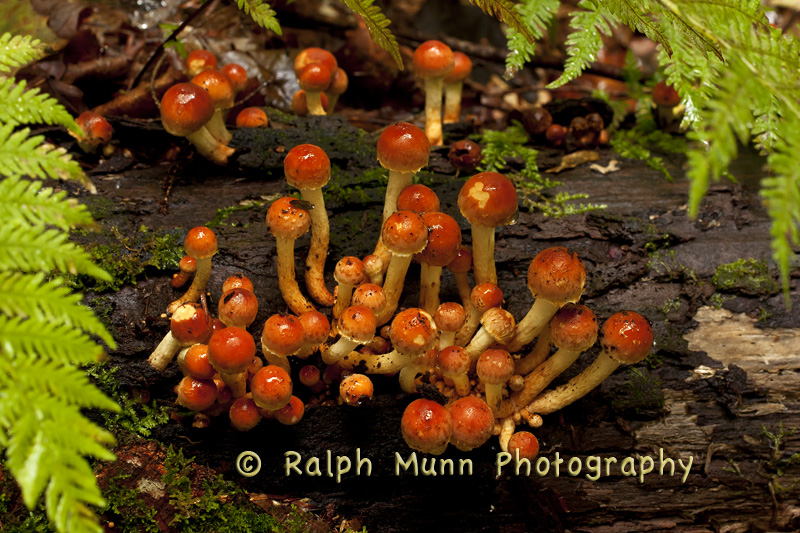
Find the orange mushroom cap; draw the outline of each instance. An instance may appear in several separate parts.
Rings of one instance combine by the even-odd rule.
[[[534,298],[543,298],[557,306],[569,302],[577,302],[583,293],[586,281],[586,270],[580,258],[575,254],[562,247],[552,247],[539,252],[532,261],[529,267],[527,277],[527,284]]]
[[[297,317],[286,314],[274,314],[267,319],[264,325],[262,332],[261,341],[266,349],[280,356],[288,356],[294,354],[302,347],[304,340],[304,331],[302,323]]]
[[[461,246],[458,251],[455,257],[447,266],[448,270],[454,273],[466,273],[470,271],[472,267],[472,254],[470,249],[465,246]]]
[[[407,445],[413,449],[426,453],[437,455],[443,453],[452,436],[453,427],[450,414],[446,408],[431,400],[420,398],[410,403],[406,408],[401,419],[401,431]]]
[[[172,135],[183,137],[200,130],[214,115],[214,102],[206,91],[196,85],[189,83],[179,83],[169,88],[164,94],[161,101],[161,121],[166,131]]]
[[[240,111],[236,118],[236,126],[239,128],[251,128],[266,127],[269,122],[267,115],[261,108],[255,107],[247,107]]]
[[[645,359],[650,352],[654,339],[651,324],[644,316],[632,311],[623,311],[613,315],[603,324],[600,334],[600,343],[603,350],[613,359],[623,364],[635,364]]]
[[[390,170],[401,172],[417,172],[428,164],[430,149],[430,143],[424,131],[410,123],[399,122],[384,129],[377,142],[377,157],[381,166]]]
[[[218,316],[226,326],[235,326],[245,328],[252,324],[256,317],[258,312],[258,301],[255,295],[252,291],[241,288],[235,288],[223,294],[218,305]]]
[[[259,370],[252,378],[250,384],[250,388],[253,399],[260,408],[270,410],[276,410],[281,408],[288,404],[292,396],[292,382],[288,373],[280,367],[273,365],[266,365]]]
[[[187,69],[189,76],[194,76],[205,70],[212,69],[216,69],[218,66],[218,62],[214,54],[207,50],[199,49],[189,53],[186,60]]]
[[[248,431],[252,429],[261,421],[262,417],[258,407],[252,398],[244,397],[236,399],[231,405],[229,411],[229,417],[232,426],[239,431]]]
[[[234,100],[234,91],[230,79],[222,71],[214,69],[215,70],[205,70],[192,78],[191,83],[196,85],[207,91],[214,102],[215,109],[227,109],[233,106]]]
[[[381,239],[388,249],[394,254],[406,256],[421,252],[426,246],[428,239],[428,228],[423,218],[418,214],[411,211],[397,211],[386,219],[381,232]]]
[[[460,82],[467,78],[471,74],[472,68],[472,63],[467,55],[458,51],[453,52],[454,66],[452,71],[445,78],[445,83]]]
[[[397,210],[407,210],[422,214],[429,212],[436,212],[440,210],[440,202],[438,197],[434,191],[425,185],[419,184],[413,184],[404,188],[399,194],[397,198]]]
[[[236,63],[230,63],[225,65],[220,69],[229,79],[235,93],[242,91],[246,86],[248,77],[247,70],[242,66]]]
[[[490,384],[503,384],[513,375],[514,369],[514,361],[511,355],[507,351],[500,349],[490,349],[483,352],[478,358],[476,366],[476,371],[480,380],[485,383]]]
[[[173,336],[177,341],[184,345],[189,345],[204,341],[210,335],[210,320],[200,304],[194,303],[184,303],[173,314],[170,321],[170,329]]]
[[[453,70],[455,63],[454,54],[448,45],[436,40],[430,40],[420,44],[414,52],[413,57],[413,68],[415,75],[421,78],[441,77],[445,77]]]
[[[512,182],[500,173],[488,171],[480,173],[470,178],[463,186],[458,197],[458,205],[463,216],[472,224],[487,227],[506,225],[514,221],[518,208],[516,191]]]
[[[331,176],[331,165],[327,154],[320,147],[310,144],[300,144],[291,149],[284,159],[284,173],[288,184],[299,189],[319,189],[327,184]]]
[[[330,333],[330,323],[327,317],[319,311],[313,310],[302,313],[298,318],[303,328],[303,334],[304,342],[313,345],[321,344],[327,340]]]
[[[190,376],[186,376],[177,384],[178,403],[186,408],[197,412],[205,410],[212,406],[216,400],[218,395],[218,390],[216,385],[213,380],[199,379]]]
[[[347,339],[360,344],[364,344],[370,342],[374,336],[377,325],[376,317],[370,309],[364,306],[354,305],[345,309],[339,318],[338,327],[341,336]]]
[[[210,229],[202,226],[192,228],[188,233],[184,241],[184,248],[187,254],[195,259],[206,259],[213,256],[217,251],[217,240],[214,232]]]
[[[525,459],[532,460],[539,454],[539,441],[532,433],[525,431],[519,431],[512,435],[508,443],[508,452],[515,457],[517,450],[519,459]]]
[[[244,328],[234,327],[228,327],[214,332],[208,342],[209,359],[214,367],[221,373],[236,374],[246,371],[252,362],[256,352],[256,347],[252,336]]]
[[[446,302],[439,305],[434,315],[434,319],[437,326],[441,331],[455,332],[459,330],[463,325],[466,319],[466,313],[462,305],[454,302]]]
[[[501,289],[495,284],[487,282],[476,285],[471,292],[471,301],[477,310],[481,315],[491,308],[499,307],[503,302],[503,294]]]
[[[419,355],[430,349],[434,344],[437,338],[437,329],[432,317],[422,309],[416,308],[409,308],[398,313],[393,320],[390,327],[390,338],[395,349],[402,354],[413,356]]]
[[[308,231],[311,224],[311,220],[309,212],[300,206],[300,202],[296,199],[292,197],[284,197],[276,200],[271,204],[268,210],[266,218],[267,225],[271,233],[277,237],[281,237],[289,239],[297,239]]]
[[[416,257],[419,261],[434,266],[445,267],[457,256],[461,243],[461,231],[456,221],[449,215],[439,212],[428,212],[421,215],[428,228],[428,241],[426,247]]]
[[[298,79],[303,69],[310,64],[315,63],[321,63],[325,65],[330,72],[334,72],[338,69],[338,64],[334,55],[330,52],[324,49],[316,47],[310,47],[299,52],[294,61],[294,70]]]
[[[567,304],[558,310],[549,323],[551,342],[558,348],[564,348],[577,351],[584,351],[589,349],[597,339],[599,326],[595,315],[589,308],[581,304]]]
[[[327,89],[331,82],[332,78],[332,72],[328,67],[321,63],[312,63],[303,68],[298,77],[298,81],[301,88],[306,91],[323,91]]]
[[[482,445],[489,440],[493,433],[495,418],[490,408],[482,399],[472,396],[465,396],[450,404],[448,408],[452,421],[453,430],[450,442],[462,451],[469,451]]]

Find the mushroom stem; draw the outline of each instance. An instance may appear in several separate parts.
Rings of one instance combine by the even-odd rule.
[[[384,206],[382,223],[397,210],[397,199],[401,191],[412,183],[414,172],[405,172],[390,170],[387,186]],[[391,254],[380,238],[373,253],[376,256],[381,259],[383,266],[382,272],[386,272],[390,263]]]
[[[422,261],[421,265],[420,282],[420,307],[431,315],[434,315],[440,303],[439,296],[442,268],[441,266],[434,266]]]
[[[339,318],[346,308],[350,306],[354,287],[354,285],[345,283],[338,283],[336,293],[335,302],[332,313],[335,318]]]
[[[309,115],[327,115],[322,104],[322,92],[320,91],[306,90],[306,99]]]
[[[220,372],[220,378],[231,390],[233,398],[239,398],[244,396],[246,392],[247,380],[247,371],[237,373],[224,373]]]
[[[558,307],[549,301],[542,298],[537,298],[531,308],[525,316],[517,325],[517,329],[514,337],[508,342],[507,347],[508,351],[515,352],[519,350],[539,335],[558,310]]]
[[[338,341],[322,352],[322,358],[323,362],[329,365],[335,364],[358,347],[362,343],[348,339],[344,337],[340,337]]]
[[[499,412],[501,404],[503,392],[504,383],[498,384],[484,383],[486,400],[487,404],[495,415]]]
[[[174,358],[180,349],[181,348],[181,344],[173,335],[171,331],[169,331],[149,357],[148,362],[152,367],[159,371],[163,371]]]
[[[196,258],[196,265],[197,269],[191,285],[183,296],[169,304],[167,311],[170,314],[174,313],[182,304],[193,302],[198,302],[202,293],[204,293],[211,274],[212,261],[211,256],[207,258]]]
[[[445,100],[443,124],[458,123],[460,117],[462,93],[463,81],[444,83]]]
[[[311,221],[311,239],[306,264],[305,279],[307,289],[312,298],[321,305],[329,306],[334,305],[334,297],[325,286],[324,271],[325,262],[327,258],[329,242],[329,222],[321,188],[316,189],[300,189],[303,200],[312,204],[313,208],[309,210]]]
[[[281,293],[292,312],[298,315],[308,311],[315,310],[312,304],[307,301],[300,291],[295,275],[294,239],[289,239],[284,237],[276,236],[277,248],[277,264],[279,288]],[[198,275],[199,273],[199,260],[198,262]]]
[[[234,153],[234,150],[217,140],[208,130],[205,126],[194,132],[185,136],[197,149],[200,154],[207,159],[215,164],[224,165],[228,163],[228,157]]]
[[[516,428],[516,424],[512,417],[506,417],[501,420],[501,432],[498,438],[500,447],[503,452],[508,452],[508,445],[510,440],[514,433]]]
[[[539,336],[535,345],[529,354],[523,357],[516,362],[515,369],[515,373],[524,376],[526,376],[540,365],[545,362],[550,353],[550,335],[549,330],[544,330]]]
[[[407,393],[418,393],[415,381],[416,375],[428,372],[432,367],[432,359],[425,353],[411,359],[408,364],[403,367],[399,373],[399,383],[402,390]]]
[[[453,272],[458,292],[465,310],[467,314],[464,325],[460,328],[456,335],[455,344],[462,347],[467,345],[480,325],[480,314],[471,301],[471,290],[467,272]]]
[[[525,383],[523,389],[512,394],[512,399],[516,405],[527,405],[558,376],[577,360],[582,351],[560,348],[547,360],[535,368],[536,369],[525,377]]]
[[[430,77],[425,79],[425,90],[426,96],[425,109],[426,117],[425,132],[429,140],[431,145],[443,145],[442,123],[441,121],[442,109],[443,77]]]
[[[495,247],[495,228],[471,224],[472,240],[473,266],[474,271],[475,285],[486,282],[497,284],[497,280],[494,253]]]
[[[456,332],[448,331],[439,331],[439,338],[438,349],[442,350],[448,347],[456,345],[455,340]]]
[[[213,137],[217,139],[222,144],[226,145],[230,142],[232,135],[226,127],[224,117],[228,110],[217,109],[208,123],[206,123],[205,127]]]
[[[291,374],[291,367],[287,357],[275,353],[267,348],[263,341],[262,341],[261,345],[263,354],[268,363],[268,364],[277,366],[281,368],[287,372],[287,374]]]
[[[391,319],[398,306],[404,283],[404,279],[412,260],[412,255],[405,255],[391,254],[391,258],[387,272],[383,288],[386,296],[386,305],[381,313],[376,316],[378,326],[384,324]]]
[[[620,363],[613,358],[604,350],[591,365],[568,382],[539,396],[528,405],[527,409],[530,413],[543,415],[552,413],[570,404],[586,395],[596,387],[619,367]]]
[[[410,363],[410,357],[394,350],[385,354],[364,354],[357,352],[351,352],[338,361],[338,365],[343,368],[348,369],[358,368],[362,373],[369,374],[391,374],[399,371]]]
[[[493,344],[496,340],[487,330],[485,327],[481,327],[470,342],[465,348],[465,350],[470,357],[471,363],[471,367],[474,367],[475,362],[479,356]]]

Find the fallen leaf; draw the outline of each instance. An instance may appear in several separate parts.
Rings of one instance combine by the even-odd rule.
[[[604,167],[599,164],[592,164],[589,168],[594,171],[600,173],[604,175],[610,173],[612,173],[620,170],[620,167],[618,165],[618,161],[613,159],[609,161],[608,165]]]
[[[597,152],[588,150],[582,150],[564,156],[559,165],[545,171],[548,173],[558,173],[565,170],[574,168],[583,163],[599,160],[600,156]]]

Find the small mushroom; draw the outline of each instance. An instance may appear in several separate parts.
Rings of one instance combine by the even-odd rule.
[[[465,323],[456,335],[456,345],[465,346],[471,342],[476,332],[480,326],[482,317],[489,309],[501,306],[503,302],[503,292],[495,283],[480,283],[473,288],[470,294],[470,311],[468,311]]]
[[[414,257],[421,263],[420,286],[420,307],[432,315],[439,305],[439,297],[442,269],[450,263],[457,255],[461,245],[461,231],[456,221],[451,216],[444,213],[434,211],[423,213],[422,218],[428,229],[428,241],[424,249]]]
[[[314,309],[313,305],[307,301],[300,291],[295,275],[295,268],[294,245],[295,240],[307,232],[311,225],[311,218],[308,211],[300,206],[299,202],[291,197],[283,197],[274,201],[268,210],[266,218],[267,226],[272,234],[276,237],[277,245],[277,268],[279,288],[284,299],[291,310],[297,315]]]
[[[170,319],[170,330],[149,357],[147,362],[158,371],[163,371],[166,367],[175,357],[181,347],[187,347],[205,341],[210,333],[210,321],[200,305],[195,303],[187,303],[178,307]]]
[[[495,417],[486,402],[474,396],[464,396],[451,404],[446,408],[450,414],[453,428],[450,443],[460,450],[466,452],[481,446],[491,438],[493,432]]]
[[[455,391],[458,396],[467,396],[470,391],[470,385],[468,376],[468,372],[470,367],[470,360],[469,356],[464,349],[458,346],[450,346],[440,350],[438,357],[438,366],[442,373],[443,377],[452,381]]]
[[[364,281],[365,275],[364,265],[359,258],[348,256],[341,259],[337,264],[334,271],[334,278],[337,282],[336,297],[335,303],[333,309],[333,316],[338,318],[342,313],[350,304],[353,289]]]
[[[453,70],[455,61],[452,50],[444,43],[434,40],[429,40],[421,44],[415,51],[413,57],[413,68],[415,75],[423,80],[425,88],[426,100],[425,107],[426,121],[425,132],[431,144],[435,146],[443,144],[442,126],[442,99],[444,80]]]
[[[305,91],[309,115],[325,115],[326,113],[322,104],[321,95],[329,86],[331,82],[333,73],[328,67],[321,63],[311,63],[302,69],[298,77],[298,82],[301,89]]]
[[[339,340],[322,353],[323,362],[330,365],[334,364],[352,351],[358,346],[370,342],[374,335],[376,327],[376,319],[374,313],[369,309],[363,306],[351,306],[344,310],[338,321]]]
[[[193,77],[205,70],[216,69],[218,68],[218,61],[212,52],[202,49],[198,49],[189,53],[186,59],[186,70],[189,77]]]
[[[484,384],[487,404],[491,409],[493,413],[498,413],[502,399],[503,386],[513,374],[514,368],[514,362],[512,357],[507,351],[499,349],[490,349],[483,352],[477,360],[476,371],[481,382]]]
[[[167,309],[167,313],[172,313],[185,303],[196,302],[200,299],[200,295],[204,293],[211,273],[212,257],[217,253],[217,240],[213,231],[203,226],[198,226],[189,231],[184,241],[184,247],[186,254],[194,259],[196,263],[196,270],[194,278],[189,288],[183,296],[170,303]]]
[[[255,295],[252,291],[242,288],[234,288],[222,295],[218,305],[218,315],[221,321],[227,326],[233,326],[245,328],[251,325],[257,316],[258,308],[258,301]]]
[[[351,406],[360,406],[373,397],[374,391],[373,383],[369,377],[363,374],[351,374],[343,379],[340,384],[339,391],[339,396],[344,403]]]
[[[218,390],[213,380],[201,379],[185,376],[176,387],[178,398],[177,400],[180,405],[192,411],[198,412],[203,411],[211,407],[217,399],[218,394]]]
[[[304,403],[296,396],[292,395],[288,403],[284,406],[274,412],[274,418],[280,423],[284,425],[294,425],[300,422],[303,417],[305,409]]]
[[[196,260],[192,257],[187,255],[182,258],[179,263],[179,272],[173,275],[172,282],[172,286],[175,288],[183,287],[192,277],[195,273],[197,269]]]
[[[304,332],[303,325],[297,317],[285,314],[274,314],[267,319],[264,325],[261,338],[262,351],[269,364],[283,368],[287,373],[291,372],[288,356],[292,355],[299,351],[303,345],[304,339]]]
[[[252,336],[244,329],[237,327],[227,327],[224,329],[214,332],[208,342],[208,350],[209,360],[213,366],[219,372],[221,380],[231,389],[234,399],[244,396],[246,389],[247,370],[255,357],[256,347]]]
[[[222,71],[214,69],[215,70],[206,70],[192,78],[191,82],[205,90],[209,95],[214,103],[215,112],[206,125],[209,132],[221,143],[226,145],[229,143],[232,136],[225,126],[225,116],[234,103],[234,90],[229,78]]]
[[[425,185],[419,184],[413,184],[404,188],[397,197],[397,210],[407,210],[422,214],[429,212],[436,212],[440,211],[440,202],[438,197],[435,192]]]
[[[471,61],[467,55],[458,51],[453,52],[454,66],[453,70],[444,79],[444,111],[443,124],[459,123],[461,107],[463,81],[471,75],[472,65]]]
[[[82,137],[78,137],[78,143],[81,149],[88,153],[94,153],[100,148],[108,144],[112,138],[113,129],[109,123],[103,116],[91,111],[85,111],[74,120],[83,133]]]
[[[340,68],[336,68],[333,74],[331,83],[325,92],[326,92],[329,97],[328,99],[330,103],[327,107],[327,114],[331,115],[335,112],[335,107],[339,97],[347,90],[349,81],[346,72]]]
[[[256,427],[262,418],[258,407],[252,398],[244,397],[239,397],[231,405],[229,411],[229,416],[232,427],[241,432],[248,431]]]
[[[267,115],[261,108],[255,107],[247,107],[240,111],[236,118],[236,124],[237,128],[259,128],[266,127],[269,123]]]
[[[452,302],[445,302],[438,306],[434,315],[434,319],[439,330],[439,341],[438,348],[442,350],[455,344],[455,338],[456,334],[464,324],[466,319],[466,314],[462,305]]]
[[[274,365],[266,365],[253,376],[250,383],[250,388],[252,397],[258,407],[268,411],[274,411],[285,406],[290,402],[292,395],[292,382],[288,373],[283,369]]]
[[[513,315],[507,311],[499,307],[492,307],[485,312],[481,318],[481,327],[465,349],[473,362],[495,342],[501,345],[513,336],[516,325]]]
[[[306,359],[318,348],[327,341],[331,328],[330,323],[327,317],[318,311],[307,311],[298,317],[303,329],[303,344],[295,356],[301,359]]]
[[[453,426],[449,411],[441,405],[431,400],[420,398],[410,403],[405,409],[401,419],[401,431],[404,439],[409,447],[420,452],[438,455],[444,452],[452,436]]]

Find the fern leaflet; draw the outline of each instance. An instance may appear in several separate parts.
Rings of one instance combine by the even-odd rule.
[[[70,129],[76,133],[81,133],[72,116],[53,98],[46,94],[42,93],[36,88],[26,90],[26,81],[15,82],[12,78],[0,78],[0,123],[11,124],[52,124],[61,125]]]
[[[11,72],[13,68],[22,66],[41,57],[40,41],[29,36],[13,36],[9,33],[0,35],[0,72]]]
[[[590,0],[584,0],[578,5],[584,10],[573,12],[571,26],[575,29],[567,39],[568,56],[563,73],[558,79],[549,84],[547,88],[555,88],[571,81],[580,75],[585,68],[596,59],[597,54],[602,45],[601,34],[610,35],[611,31],[607,20],[594,1]]]
[[[272,9],[270,5],[261,0],[236,0],[239,8],[246,14],[249,14],[254,21],[260,26],[264,28],[272,31],[281,36],[282,32],[279,22],[276,17],[276,12]]]
[[[385,17],[378,6],[373,5],[374,0],[340,0],[356,14],[360,16],[367,28],[373,40],[384,49],[388,51],[400,69],[403,71],[404,67],[398,44],[395,37],[388,28],[391,23],[391,21]]]
[[[524,22],[515,8],[515,4],[509,0],[469,0],[471,4],[475,5],[481,9],[484,13],[494,17],[498,20],[507,24],[522,35],[528,41],[533,43],[536,39],[530,29],[529,25]]]
[[[524,0],[515,6],[521,20],[535,40],[541,39],[560,4],[559,0]],[[508,79],[514,76],[519,69],[535,55],[535,42],[527,39],[524,34],[513,28],[509,28],[507,34],[507,46],[510,52],[506,59],[506,72],[504,77]]]
[[[18,213],[22,215],[29,223],[51,225],[64,230],[77,226],[89,226],[92,222],[92,218],[85,206],[73,200],[65,200],[66,190],[56,193],[51,187],[43,187],[43,183],[21,179],[16,175],[0,181],[0,197],[3,201],[0,205],[0,218],[7,220]]]

